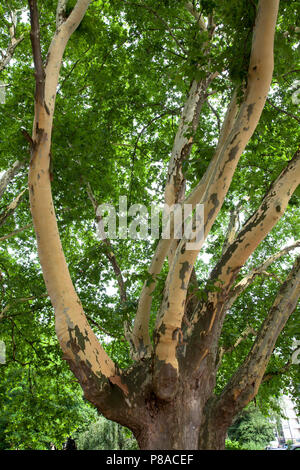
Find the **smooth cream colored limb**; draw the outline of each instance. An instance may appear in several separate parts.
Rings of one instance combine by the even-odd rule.
[[[222,302],[222,315],[224,316],[235,300],[252,281],[255,276],[254,272],[237,284],[231,294],[229,290],[236,275],[257,247],[277,223],[285,211],[290,198],[300,182],[300,151],[297,151],[292,159],[272,185],[256,212],[249,218],[233,242],[229,247],[211,273],[211,282],[218,282],[222,287],[222,292],[226,292],[226,295]],[[212,311],[215,312],[215,307],[219,301],[219,295],[218,291],[213,291],[209,293],[209,301],[212,307]],[[260,268],[265,269],[276,259],[276,254],[267,260]],[[203,312],[196,312],[192,321],[194,324],[198,322]],[[211,316],[208,332],[212,329],[216,318],[215,313]],[[289,249],[283,249],[280,253],[285,254]]]
[[[217,75],[217,73],[210,75],[206,80],[200,81],[193,81],[182,113],[178,129],[175,137],[168,169],[168,175],[165,190],[165,202],[170,208],[173,204],[182,203],[184,196],[184,177],[182,171],[182,163],[188,156],[191,150],[193,142],[193,137],[186,134],[195,132],[197,128],[201,109],[206,97],[205,93],[208,86]],[[175,253],[174,249],[177,245],[176,240],[174,243],[171,227],[170,240],[160,240],[152,261],[149,271],[149,274],[153,276],[153,282],[144,284],[140,298],[136,315],[131,339],[136,348],[142,343],[146,347],[141,354],[150,356],[152,348],[149,333],[149,325],[150,313],[152,302],[152,294],[156,285],[156,276],[160,273],[164,261],[168,255],[170,265]],[[207,184],[204,184],[203,190],[207,189]]]
[[[300,183],[300,150],[298,150],[292,159],[272,185],[257,211],[252,215],[241,230],[233,243],[234,247],[231,248],[230,258],[223,263],[221,259],[218,277],[222,282],[227,283],[233,271],[244,264],[261,242],[277,223],[284,213],[292,195]],[[262,266],[263,271],[276,259],[276,254],[267,260]],[[280,253],[287,253],[287,248]]]
[[[38,252],[48,293],[55,310],[56,324],[56,332],[65,357],[73,366],[82,363],[86,365],[86,369],[97,375],[103,375],[107,377],[115,375],[115,365],[105,352],[89,325],[84,314],[82,306],[74,288],[62,248],[53,204],[49,174],[49,155],[51,143],[52,126],[57,86],[62,59],[67,42],[71,35],[82,19],[90,1],[78,0],[72,12],[68,18],[56,31],[50,45],[45,69],[44,90],[44,104],[36,99],[33,133],[34,148],[32,154],[29,172],[29,183],[30,203],[38,247]]]
[[[132,340],[137,352],[141,340],[145,348],[143,354],[147,356],[151,355],[152,347],[149,332],[149,327],[150,313],[152,301],[152,294],[156,286],[156,277],[161,271],[165,259],[168,253],[172,239],[161,239],[158,244],[148,272],[153,277],[153,281],[149,283],[145,282],[143,286],[139,301],[134,323],[131,340]]]
[[[234,122],[233,126],[229,125],[230,131],[217,158],[218,162],[216,170],[212,170],[213,178],[206,187],[204,205],[205,222],[204,227],[204,237],[206,238],[220,210],[228,190],[240,157],[255,129],[260,118],[271,82],[273,71],[273,50],[274,36],[279,3],[279,0],[260,0],[257,13],[256,24],[253,32],[252,49],[250,59],[248,77],[248,85],[245,93],[245,97]],[[180,329],[183,315],[189,277],[197,257],[199,251],[185,250],[184,240],[178,246],[174,261],[165,286],[164,298],[159,316],[160,320],[157,326],[157,332],[156,357],[158,361],[171,364],[174,369],[178,371],[178,365],[176,357],[176,349],[178,342],[178,336],[174,333]],[[225,136],[229,132],[224,130]]]
[[[224,118],[218,142],[215,153],[205,173],[198,184],[194,189],[187,197],[184,202],[186,204],[190,204],[195,207],[197,203],[202,203],[205,198],[207,192],[209,187],[210,183],[214,180],[220,158],[220,154],[223,147],[232,129],[235,122],[237,113],[239,108],[237,101],[237,94],[236,89],[233,94],[229,105]]]

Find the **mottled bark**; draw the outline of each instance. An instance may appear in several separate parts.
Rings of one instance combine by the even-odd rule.
[[[0,182],[0,198],[1,198],[6,189],[8,185],[13,179],[15,176],[24,165],[23,161],[16,160],[13,165],[9,169],[5,171],[1,177]]]
[[[181,240],[170,254],[172,240],[160,240],[149,270],[154,282],[145,284],[141,294],[133,331],[130,338],[136,354],[134,365],[122,372],[106,353],[89,325],[72,283],[60,241],[52,198],[49,166],[52,126],[58,80],[63,54],[69,38],[80,22],[90,2],[78,0],[70,15],[65,19],[65,1],[59,1],[57,9],[57,28],[50,45],[45,68],[40,47],[38,14],[36,1],[30,0],[32,46],[36,75],[35,112],[32,139],[29,179],[30,202],[40,260],[47,289],[55,311],[57,336],[66,360],[82,387],[85,396],[105,416],[131,429],[143,449],[220,449],[224,447],[227,429],[236,413],[254,397],[262,380],[275,343],[287,320],[294,310],[299,294],[299,260],[295,264],[286,281],[281,287],[266,319],[257,335],[249,354],[220,396],[214,396],[219,355],[218,343],[233,283],[238,272],[283,214],[290,198],[299,183],[300,156],[299,151],[275,181],[259,207],[238,234],[229,231],[226,245],[221,259],[211,274],[203,299],[195,302],[188,294],[191,277],[197,288],[194,266],[199,250],[186,250],[186,239]],[[185,200],[193,205],[202,201],[205,206],[205,235],[207,235],[222,205],[239,159],[258,123],[270,84],[273,68],[273,41],[279,0],[260,0],[253,37],[247,87],[243,101],[239,107],[234,93],[224,121],[215,155],[205,175],[196,188]],[[185,134],[190,125],[196,130],[207,83],[193,81],[175,140],[168,173],[165,198],[168,203],[182,201],[184,180],[181,165],[190,152],[193,139]],[[161,307],[157,317],[153,352],[149,332],[149,319],[152,292],[164,261],[168,254],[170,265]],[[188,2],[187,7],[197,19],[193,5]],[[111,262],[118,274],[116,262],[112,257]],[[200,27],[206,27],[198,17]]]

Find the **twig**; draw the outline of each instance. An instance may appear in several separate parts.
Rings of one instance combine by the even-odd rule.
[[[126,302],[127,298],[126,290],[124,281],[121,270],[119,266],[110,241],[106,236],[102,241],[106,245],[107,249],[105,250],[105,254],[109,261],[112,267],[116,277],[119,286],[120,298],[122,303]],[[88,196],[92,203],[94,210],[96,214],[96,220],[98,224],[101,220],[102,222],[102,217],[97,214],[97,210],[98,206],[97,202],[93,194],[90,184],[88,182],[87,189]]]
[[[144,8],[156,16],[156,18],[160,20],[164,25],[166,29],[179,48],[187,55],[189,55],[187,51],[177,39],[174,35],[167,22],[153,9],[147,5],[143,4],[136,3],[125,0],[122,2],[136,7],[140,7]]]
[[[293,114],[275,105],[267,98],[267,102],[276,110],[287,115],[288,116],[294,119],[299,123],[300,123],[300,118],[299,118]]]

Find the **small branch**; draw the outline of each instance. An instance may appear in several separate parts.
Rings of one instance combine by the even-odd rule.
[[[267,373],[263,376],[262,380],[262,384],[263,383],[270,381],[273,378],[279,375],[283,374],[289,370],[291,365],[292,365],[292,360],[290,359],[283,367],[278,370],[271,373]]]
[[[138,147],[139,142],[143,134],[154,122],[167,115],[172,114],[170,115],[175,115],[177,114],[179,110],[172,110],[168,109],[156,116],[155,116],[146,124],[144,126],[138,134],[137,138],[135,142],[132,154],[131,161],[131,172],[130,177],[129,192],[128,190],[129,196],[129,206],[130,204],[131,196],[133,180],[133,175],[135,162],[136,158],[136,154]]]
[[[243,292],[253,283],[257,276],[264,275],[273,276],[273,274],[266,271],[267,268],[274,262],[296,248],[300,247],[300,240],[298,240],[291,245],[284,248],[275,254],[271,256],[263,263],[259,266],[253,269],[241,280],[240,280],[232,290],[229,296],[228,302],[226,306],[227,310],[230,308],[235,301],[241,294]]]
[[[140,7],[144,8],[150,12],[163,24],[170,35],[179,48],[183,51],[186,56],[188,56],[188,52],[183,46],[177,39],[174,35],[167,22],[153,9],[147,5],[143,4],[136,3],[124,0],[122,2],[135,7]]]
[[[3,54],[2,52],[2,59],[0,62],[0,73],[4,70],[11,60],[14,54],[16,48],[20,42],[22,42],[24,38],[24,34],[23,34],[18,38],[16,38],[16,17],[15,12],[10,11],[10,16],[12,21],[12,25],[9,29],[10,39],[10,43],[7,49]]]
[[[119,286],[120,298],[122,303],[126,302],[127,298],[126,290],[124,281],[121,270],[119,266],[110,241],[107,237],[101,240],[103,241],[107,248],[105,251],[105,254],[109,261],[114,271]],[[102,217],[97,216],[97,211],[98,205],[96,200],[92,192],[89,182],[87,186],[87,192],[90,200],[91,200],[96,216],[96,220],[98,224],[101,220],[102,222]]]
[[[293,114],[283,109],[276,106],[272,103],[270,99],[267,98],[267,101],[273,108],[281,113],[285,114],[290,117],[294,119],[299,123],[300,123],[300,118],[299,118]]]
[[[27,302],[32,300],[36,300],[39,298],[41,298],[48,297],[48,293],[44,293],[39,296],[33,296],[21,298],[17,298],[10,301],[10,303],[6,305],[0,313],[0,321],[7,317],[4,316],[4,314],[16,303],[22,303]]]
[[[5,211],[1,214],[0,215],[0,228],[5,223],[7,219],[15,210],[21,201],[23,195],[27,190],[29,188],[25,188],[8,206]]]
[[[209,107],[212,111],[215,116],[216,116],[218,129],[219,134],[220,136],[221,130],[221,120],[219,115],[212,105],[210,104],[208,100],[207,99],[207,103]]]
[[[297,305],[300,293],[300,257],[298,257],[295,262],[291,271],[285,281],[281,286],[271,308],[260,329],[257,333],[253,346],[242,364],[237,370],[232,377],[217,400],[214,410],[219,419],[225,419],[229,421],[249,403],[256,395],[260,385],[263,380],[269,380],[269,374],[265,375],[266,369],[274,349],[276,342],[286,323],[295,310]]]
[[[8,239],[13,237],[17,235],[21,232],[26,230],[30,228],[32,228],[33,224],[31,223],[14,231],[2,237],[0,237],[0,242],[1,242]]]
[[[251,334],[255,336],[257,335],[257,333],[252,327],[248,325],[241,335],[235,342],[231,347],[225,348],[221,347],[219,351],[218,358],[217,369],[218,369],[222,361],[224,354],[230,353],[234,351],[241,342],[245,339]]]
[[[193,2],[188,1],[187,3],[186,1],[185,7],[189,12],[196,20],[200,29],[200,30],[205,31],[207,30],[207,28],[205,24],[205,22],[201,14],[197,12],[197,11],[192,3]]]
[[[24,162],[22,161],[16,160],[12,166],[12,167],[7,170],[2,176],[0,180],[0,198],[1,198],[8,185],[20,169],[24,166]]]
[[[124,342],[125,340],[125,338],[119,337],[113,335],[101,326],[94,320],[88,315],[86,315],[87,318],[90,323],[92,324],[105,334],[110,337],[117,340]]]

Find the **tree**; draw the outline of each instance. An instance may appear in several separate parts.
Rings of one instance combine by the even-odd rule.
[[[91,424],[85,431],[78,433],[74,436],[79,450],[128,450],[136,449],[137,447],[136,441],[130,436],[130,432],[119,425],[100,416],[96,422]]]
[[[24,133],[30,146],[29,197],[39,256],[47,291],[55,311],[56,333],[65,359],[82,387],[85,397],[107,418],[131,429],[142,449],[218,449],[224,447],[227,430],[237,414],[257,395],[259,388],[292,366],[281,362],[291,350],[291,339],[286,339],[278,357],[274,348],[281,341],[283,329],[295,311],[300,292],[299,257],[288,270],[279,264],[280,288],[269,267],[299,246],[297,229],[288,231],[289,245],[276,252],[264,245],[264,240],[270,235],[279,242],[273,229],[279,230],[286,210],[290,218],[297,217],[300,156],[297,130],[287,133],[280,120],[288,116],[293,122],[298,119],[290,109],[282,109],[278,101],[265,104],[273,75],[273,47],[280,0],[260,0],[251,4],[240,0],[217,5],[213,2],[179,2],[175,7],[166,2],[114,2],[110,5],[80,0],[70,7],[69,2],[58,1],[53,33],[53,3],[49,2],[51,13],[42,12],[51,24],[45,39],[41,44],[37,1],[29,2],[31,25],[30,34],[36,79],[33,134]],[[101,345],[93,327],[94,316],[85,313],[74,286],[62,247],[51,191],[53,172],[50,162],[54,112],[60,71],[67,42],[73,34],[81,53],[86,45],[83,38],[105,37],[106,28],[113,38],[101,50],[102,65],[95,69],[106,77],[100,82],[90,73],[88,85],[80,83],[82,72],[76,75],[78,88],[88,89],[78,115],[66,118],[66,149],[62,149],[61,114],[54,127],[53,140],[62,155],[75,155],[71,163],[75,184],[66,196],[61,195],[71,173],[61,171],[57,192],[72,212],[76,194],[84,187],[96,212],[99,198],[107,200],[118,195],[107,158],[102,159],[100,168],[108,173],[108,182],[93,177],[97,164],[94,152],[98,145],[118,162],[121,152],[111,150],[120,146],[130,167],[123,179],[131,180],[127,190],[129,198],[150,197],[136,187],[147,182],[146,162],[149,151],[161,153],[165,162],[174,128],[173,118],[179,108],[168,109],[170,103],[182,108],[166,173],[156,173],[158,185],[165,178],[164,202],[170,206],[187,204],[204,206],[204,239],[210,241],[210,235],[218,235],[214,267],[200,283],[197,262],[200,249],[187,249],[187,239],[176,240],[171,212],[171,238],[158,240],[138,300],[133,321],[132,315],[135,304],[129,297],[114,245],[107,237],[103,242],[103,251],[116,277],[120,293],[119,310],[126,321],[126,338],[130,344],[132,361],[129,367],[124,367],[108,354],[109,346]],[[296,5],[281,6],[276,43],[278,98],[283,92],[282,54],[294,61],[293,41],[297,32],[290,21]],[[241,322],[247,305],[256,306],[255,294],[258,290],[264,303],[254,329],[248,325],[234,341],[228,335],[228,324],[233,321]],[[145,106],[154,107],[158,103],[159,114],[147,114],[146,123],[135,129],[129,115],[134,106],[142,108],[137,117],[143,122]],[[227,382],[221,388],[216,379],[226,368],[226,358],[243,345],[241,356],[230,364]],[[264,177],[248,171],[247,165],[260,167],[263,152],[270,172],[266,188]],[[138,254],[125,243],[121,244],[120,256],[130,259],[131,269]],[[64,75],[65,93],[71,95],[68,80],[80,62],[79,57]],[[142,92],[137,76],[144,60],[141,77],[149,76],[149,90]],[[257,279],[267,278],[270,295],[266,300]],[[157,147],[150,129],[159,122],[160,143]],[[106,98],[100,113],[94,101],[103,98],[100,87],[105,87]],[[119,49],[117,59],[104,68],[107,58],[115,49]],[[90,133],[75,135],[80,122]],[[85,200],[80,192],[80,213],[85,216]],[[222,233],[225,217],[230,218],[226,237]],[[124,101],[115,101],[114,92],[121,95],[121,85],[124,92]],[[124,116],[116,115],[116,104],[124,106]],[[83,271],[82,284],[77,286],[86,302]],[[139,36],[140,30],[148,32],[153,41]],[[210,115],[204,131],[201,126],[201,113],[204,120]],[[90,64],[94,63],[87,44],[86,53]],[[228,100],[228,108],[221,125],[222,111]],[[237,193],[240,199],[235,205],[229,202]],[[93,187],[102,183],[105,187],[97,193]],[[115,72],[122,84],[115,88]],[[130,67],[131,53],[136,61],[135,67]],[[212,114],[217,119],[217,126],[210,123]],[[256,256],[261,262],[249,268]],[[135,285],[129,292],[136,299]],[[134,150],[126,154],[126,145]],[[88,150],[87,161],[81,156]],[[245,219],[242,205],[249,214]],[[106,21],[101,21],[101,14],[106,14]],[[66,252],[66,235],[62,234]]]
[[[233,424],[229,429],[228,436],[231,441],[238,441],[243,448],[255,450],[256,449],[264,449],[273,439],[274,441],[275,433],[274,424],[267,418],[256,408],[251,406],[242,411]]]

